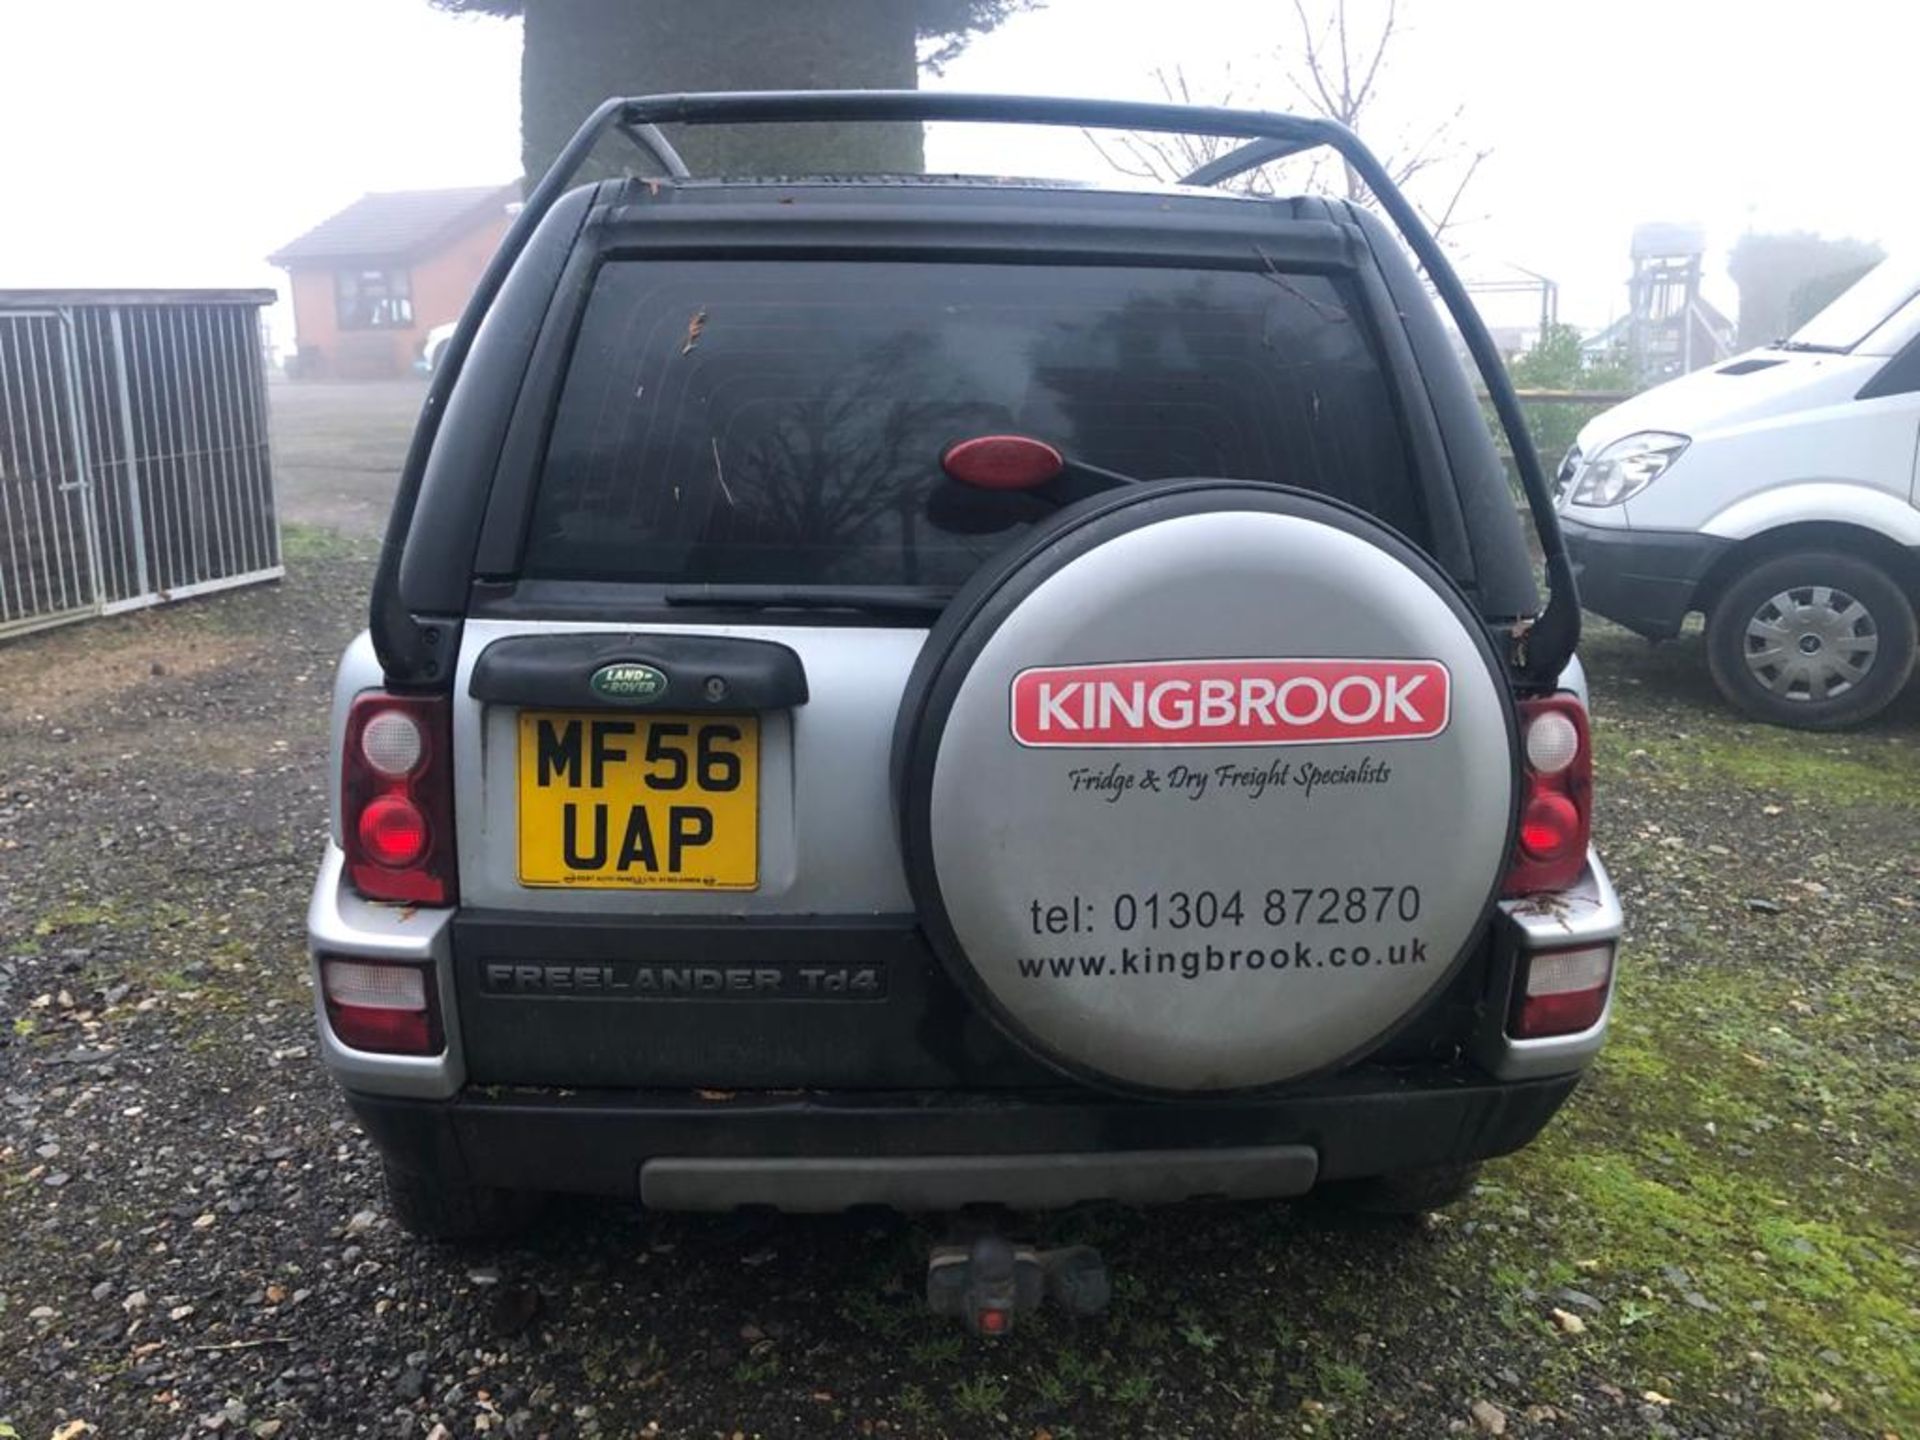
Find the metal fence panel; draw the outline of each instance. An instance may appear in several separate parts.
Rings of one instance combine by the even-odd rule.
[[[266,420],[266,392],[256,292],[219,300],[189,292],[171,297],[118,295],[112,300],[27,306],[0,295],[0,637],[97,613],[109,613],[279,576],[281,553]]]

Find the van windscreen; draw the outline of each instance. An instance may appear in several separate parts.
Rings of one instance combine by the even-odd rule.
[[[938,466],[944,448],[968,436],[1011,433],[1037,437],[1076,460],[1143,479],[1198,476],[1276,481],[1346,500],[1424,544],[1427,530],[1388,383],[1347,286],[1323,276],[1246,270],[852,261],[614,261],[599,268],[562,388],[532,514],[523,571],[527,576],[676,583],[955,586],[1045,509],[1031,497],[959,497]]]

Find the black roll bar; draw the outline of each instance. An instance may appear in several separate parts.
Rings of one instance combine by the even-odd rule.
[[[1181,177],[1179,183],[1184,185],[1210,187],[1262,166],[1297,154],[1311,147],[1291,140],[1262,139],[1251,142],[1219,156]]]
[[[1581,626],[1575,583],[1552,496],[1503,362],[1462,283],[1422,220],[1382,165],[1353,132],[1334,121],[1270,112],[1144,102],[916,91],[790,91],[670,94],[606,100],[592,112],[533,189],[483,272],[431,382],[403,467],[374,582],[370,619],[374,645],[391,684],[422,684],[451,673],[423,627],[406,609],[398,587],[399,565],[425,466],[450,394],[479,325],[521,252],[603,135],[620,131],[669,176],[685,179],[689,170],[657,125],[960,121],[1132,130],[1239,138],[1250,141],[1187,175],[1186,184],[1214,184],[1270,161],[1324,146],[1335,151],[1365,183],[1418,260],[1465,342],[1508,440],[1543,552],[1549,591],[1546,608],[1512,645],[1514,667],[1528,681],[1550,685],[1572,656]]]

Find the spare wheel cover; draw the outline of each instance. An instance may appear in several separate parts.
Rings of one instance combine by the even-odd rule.
[[[904,855],[918,909],[939,955],[973,997],[1027,1048],[1067,1073],[1136,1090],[1189,1093],[1260,1088],[1353,1062],[1378,1045],[1440,991],[1480,937],[1509,856],[1516,798],[1514,717],[1485,631],[1452,583],[1407,542],[1358,512],[1302,492],[1234,481],[1159,483],[1076,506],[974,579],[935,628],[905,695],[894,760]]]

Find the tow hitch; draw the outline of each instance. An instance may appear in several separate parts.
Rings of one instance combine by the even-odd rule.
[[[997,1233],[990,1232],[934,1247],[928,1260],[927,1301],[934,1314],[959,1317],[975,1335],[1000,1336],[1012,1331],[1016,1311],[1036,1308],[1048,1298],[1072,1315],[1089,1316],[1104,1312],[1112,1293],[1106,1268],[1097,1251],[1090,1246],[1072,1246],[1046,1250],[1014,1242]]]

